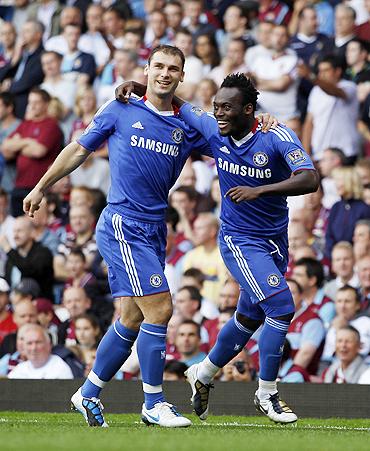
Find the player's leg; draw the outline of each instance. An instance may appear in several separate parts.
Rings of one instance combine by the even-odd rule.
[[[192,388],[192,404],[197,415],[203,420],[207,418],[208,412],[209,393],[211,386],[211,382],[218,371],[237,355],[246,345],[249,339],[263,322],[264,314],[258,305],[254,304],[250,301],[249,295],[242,289],[238,303],[237,310],[233,317],[224,325],[219,334],[215,345],[207,357],[201,363],[193,365],[185,372],[186,377]]]
[[[144,319],[141,325],[137,341],[137,351],[140,364],[145,402],[142,411],[142,419],[147,425],[154,424],[167,427],[185,427],[191,425],[191,421],[178,414],[173,406],[165,401],[165,399],[162,388],[164,367],[166,354],[166,343],[167,325],[172,315],[173,308],[170,292],[166,291],[167,292],[135,298],[135,302],[142,312]]]

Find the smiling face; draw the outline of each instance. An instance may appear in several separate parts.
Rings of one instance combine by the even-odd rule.
[[[230,135],[237,139],[239,139],[247,134],[250,130],[250,125],[251,121],[254,117],[253,112],[253,107],[250,103],[244,106],[242,100],[242,95],[238,88],[220,88],[215,97],[214,104],[214,114],[218,124],[221,136],[228,136]]]
[[[144,72],[148,77],[148,92],[160,98],[165,98],[173,95],[179,83],[182,82],[184,77],[183,66],[180,56],[170,54],[159,51],[152,56],[149,64],[145,68]]]

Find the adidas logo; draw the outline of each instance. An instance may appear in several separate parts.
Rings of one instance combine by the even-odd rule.
[[[230,150],[225,146],[222,146],[220,149],[221,152],[228,154],[230,154]]]
[[[132,128],[140,129],[143,130],[144,128],[140,121],[136,122],[132,125]]]

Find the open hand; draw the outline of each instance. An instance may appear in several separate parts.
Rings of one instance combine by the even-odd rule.
[[[278,119],[268,113],[261,113],[256,116],[256,119],[257,117],[259,123],[262,123],[262,127],[261,131],[264,133],[268,132],[271,129],[273,129],[277,127],[279,122]]]
[[[260,194],[258,187],[237,186],[228,190],[226,194],[225,193],[225,197],[229,196],[231,200],[235,203],[239,203],[243,201],[249,201],[254,200],[258,198]]]

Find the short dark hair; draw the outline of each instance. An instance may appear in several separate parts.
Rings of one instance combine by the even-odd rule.
[[[41,55],[41,57],[44,55],[50,54],[56,56],[54,57],[58,57],[56,58],[61,61],[63,59],[63,55],[60,53],[56,51],[52,50],[44,50]]]
[[[14,95],[8,92],[1,92],[0,95],[0,99],[6,107],[12,107],[13,112],[15,108],[15,99]]]
[[[165,222],[171,224],[174,231],[176,231],[176,228],[178,223],[180,219],[179,215],[176,209],[170,206],[169,206],[166,211],[165,218]]]
[[[300,294],[304,293],[303,292],[302,286],[294,279],[292,278],[286,278],[286,282],[294,283],[296,286]]]
[[[179,27],[176,31],[175,36],[177,36],[179,34],[183,34],[187,36],[192,37],[192,33],[185,27]]]
[[[179,324],[177,331],[182,325],[190,325],[194,326],[197,330],[197,335],[200,339],[201,337],[201,332],[200,325],[194,321],[190,319],[187,319],[183,321]]]
[[[192,267],[183,272],[183,277],[191,277],[197,280],[197,282],[201,285],[203,285],[205,280],[205,276],[203,272],[197,268]]]
[[[174,374],[180,379],[185,379],[185,375],[184,374],[188,367],[185,363],[176,360],[172,360],[165,363],[164,372],[171,373],[169,374]]]
[[[76,247],[71,249],[69,255],[71,255],[78,256],[85,264],[86,260],[86,257],[81,248],[80,247]]]
[[[45,90],[39,87],[35,87],[30,90],[30,95],[31,93],[36,94],[38,94],[42,99],[45,103],[49,103],[51,101],[51,97],[49,93]]]
[[[330,64],[333,69],[341,69],[343,72],[344,68],[344,62],[337,56],[333,54],[329,54],[325,55],[319,59],[318,64],[325,63],[326,63]]]
[[[227,76],[221,84],[221,88],[237,88],[242,95],[243,99],[243,105],[252,104],[254,112],[256,110],[257,100],[259,93],[253,84],[251,79],[247,78],[245,74],[241,73],[234,73],[236,74],[231,74]]]
[[[341,161],[341,163],[343,166],[347,164],[347,158],[343,150],[337,147],[329,147],[326,149],[324,150],[329,150],[335,154]]]
[[[189,293],[190,297],[192,300],[196,300],[198,303],[198,309],[200,309],[202,300],[202,296],[200,292],[196,287],[188,285],[181,287],[178,291],[178,293],[185,290]]]
[[[323,286],[325,275],[324,277],[324,272],[323,265],[317,260],[313,258],[307,257],[303,257],[296,262],[295,266],[305,266],[307,275],[309,278],[316,277],[316,284],[317,288],[321,288]]]
[[[300,10],[300,12],[298,14],[298,18],[301,19],[303,18],[301,17],[303,17],[306,10],[311,10],[316,12],[316,10],[314,6],[315,5],[309,4],[305,6]]]
[[[369,53],[369,44],[368,42],[356,37],[352,39],[348,42],[350,43],[354,42],[358,44],[360,48],[361,51],[365,51],[365,52]]]
[[[150,53],[150,54],[148,58],[148,64],[149,66],[153,57],[156,53],[161,52],[168,55],[176,56],[180,57],[182,64],[182,70],[184,67],[185,61],[185,57],[182,51],[178,48],[174,46],[162,44],[154,48]]]
[[[355,295],[356,303],[360,303],[361,300],[360,297],[358,290],[356,289],[352,286],[348,284],[345,284],[345,285],[339,288],[337,292],[350,291],[354,293]]]
[[[180,186],[173,192],[181,192],[187,194],[189,200],[193,201],[197,201],[199,196],[198,192],[192,187],[190,186]]]

